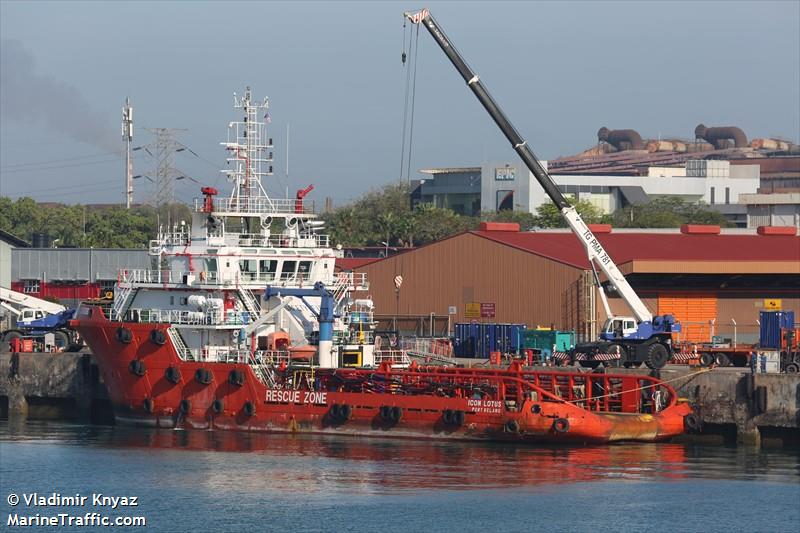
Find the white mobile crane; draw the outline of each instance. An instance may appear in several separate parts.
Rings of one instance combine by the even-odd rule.
[[[584,354],[590,363],[597,354],[620,354],[617,363],[627,366],[637,366],[643,362],[650,368],[657,369],[663,367],[672,356],[671,333],[680,331],[680,325],[672,315],[654,316],[643,303],[574,207],[570,205],[556,184],[484,86],[479,77],[472,71],[426,8],[418,12],[405,12],[405,16],[414,24],[422,24],[429,32],[511,144],[517,153],[558,208],[572,231],[583,243],[597,283],[600,288],[601,298],[608,318],[598,341],[576,345],[574,352]],[[612,315],[596,267],[601,269],[611,285],[631,309],[634,317],[621,317]]]
[[[75,346],[76,334],[69,329],[69,320],[74,316],[74,309],[68,309],[62,305],[4,288],[0,286],[0,307],[8,311],[16,317],[16,326],[4,331],[0,331],[0,340],[7,345],[1,348],[8,348],[7,344],[16,338],[29,337],[43,337],[47,334],[53,334],[53,340],[56,347],[67,349]]]

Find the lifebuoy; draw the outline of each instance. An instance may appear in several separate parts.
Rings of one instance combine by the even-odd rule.
[[[152,399],[150,398],[145,398],[143,402],[143,407],[146,413],[152,413],[154,410],[154,403]]]
[[[166,342],[166,335],[164,331],[160,329],[153,329],[150,333],[150,340],[154,343],[158,345],[164,345]]]
[[[130,329],[123,327],[118,327],[116,331],[116,337],[119,342],[126,344],[132,342],[132,333]]]
[[[129,371],[133,374],[140,377],[146,373],[146,368],[144,362],[140,360],[134,359],[129,364]]]
[[[171,366],[165,370],[165,378],[170,382],[174,384],[178,384],[181,379],[181,374],[179,369],[175,367]]]
[[[249,417],[251,417],[255,414],[256,410],[255,406],[252,402],[248,401],[244,403],[243,409],[244,413]]]
[[[215,414],[219,414],[223,412],[224,408],[224,402],[220,399],[215,399],[212,403],[212,410]]]
[[[199,384],[207,385],[211,383],[213,379],[213,377],[210,371],[206,369],[202,368],[198,368],[195,373],[195,379]]]
[[[556,418],[553,423],[553,430],[558,433],[565,433],[569,431],[570,427],[570,423],[568,419],[562,418]]]
[[[515,420],[509,420],[505,423],[504,427],[505,431],[509,433],[515,433],[519,432],[520,426],[519,428],[519,423]]]
[[[245,380],[245,376],[243,372],[239,370],[235,369],[230,371],[228,380],[230,384],[235,386],[240,387],[244,384]]]

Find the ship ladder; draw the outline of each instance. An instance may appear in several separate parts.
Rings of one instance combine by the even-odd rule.
[[[183,360],[193,361],[194,357],[192,352],[186,345],[180,333],[173,327],[167,328],[167,332],[180,358]]]

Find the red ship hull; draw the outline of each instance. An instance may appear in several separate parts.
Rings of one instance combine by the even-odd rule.
[[[83,315],[73,323],[94,353],[119,422],[152,426],[246,431],[330,433],[363,436],[540,442],[600,443],[619,441],[660,441],[684,433],[690,406],[678,402],[674,390],[648,376],[526,371],[519,367],[503,370],[456,369],[432,367],[405,370],[379,369],[316,369],[304,387],[290,387],[287,380],[271,389],[260,380],[248,364],[186,361],[179,358],[167,335],[162,335],[163,345],[152,340],[153,329],[164,331],[167,325],[109,322],[98,308],[93,308],[90,316]],[[657,389],[666,401],[657,406],[650,393]],[[117,330],[123,326],[130,334],[125,343],[118,338]],[[481,396],[469,394],[481,388]]]

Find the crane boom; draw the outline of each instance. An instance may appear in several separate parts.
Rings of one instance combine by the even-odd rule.
[[[67,309],[65,306],[25,294],[0,287],[0,302],[21,308],[23,307],[39,309],[47,313],[56,314],[64,311]]]
[[[560,211],[572,231],[584,245],[589,261],[599,266],[633,313],[639,322],[650,322],[654,317],[632,288],[604,248],[580,216],[575,208],[571,206],[547,171],[484,86],[479,77],[470,68],[427,9],[414,13],[406,11],[405,15],[413,24],[423,24],[429,32],[511,144],[514,149]]]

